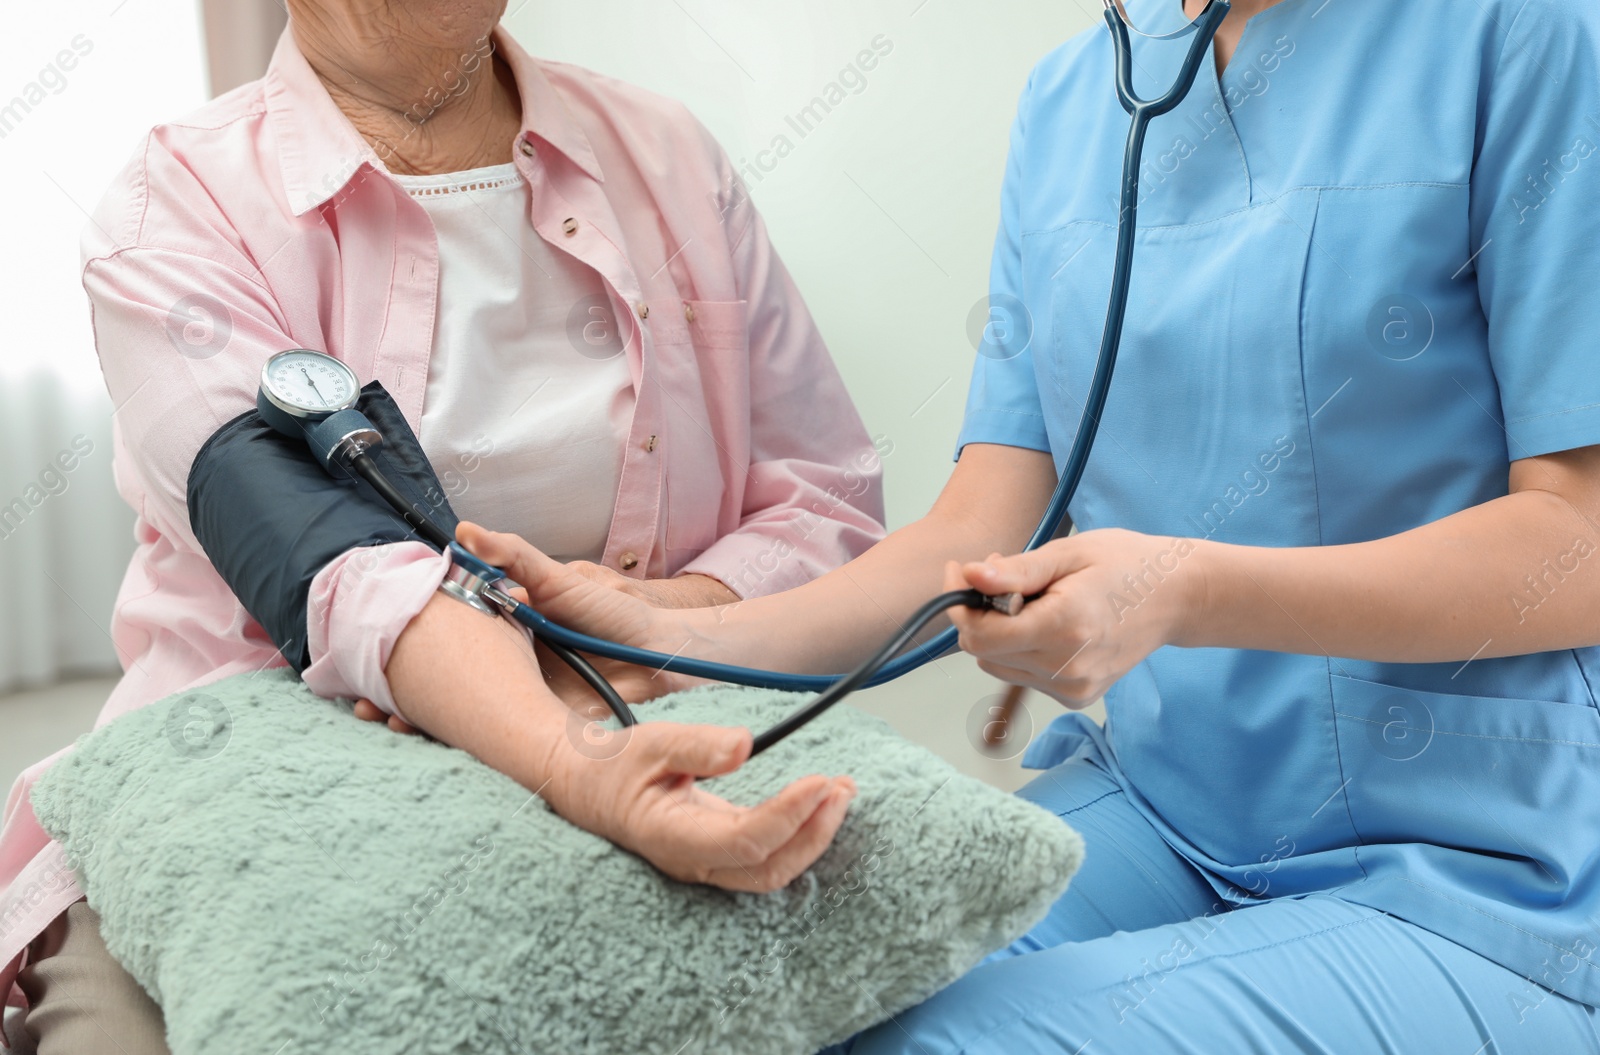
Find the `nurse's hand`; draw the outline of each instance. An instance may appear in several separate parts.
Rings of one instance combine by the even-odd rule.
[[[701,683],[698,679],[590,656],[588,660],[628,704],[636,704]],[[576,712],[602,722],[610,712],[596,692],[565,663],[541,644],[536,644],[539,670],[550,690]],[[370,700],[363,698],[355,701],[354,716],[366,722],[385,722],[392,731],[403,734],[417,734],[419,730],[399,717],[386,713]],[[519,587],[507,592],[517,600],[528,603],[527,591]]]
[[[1204,596],[1205,581],[1194,556],[1196,540],[1154,537],[1120,529],[1101,529],[1057,540],[1032,552],[963,565],[951,562],[946,571],[946,589],[976,588],[988,594],[1041,594],[1016,616],[959,608],[951,612],[963,649],[977,658],[980,668],[1000,679],[1041,690],[1074,710],[1087,706],[1157,648],[1183,640],[1190,620]]]
[[[518,535],[490,531],[470,522],[461,522],[456,539],[476,556],[502,569],[525,591],[518,596],[555,622],[609,641],[668,652],[681,651],[682,639],[663,648],[667,627],[677,625],[676,611],[653,606],[637,595],[598,582],[578,569],[550,558]],[[652,694],[661,695],[679,686],[665,684]]]

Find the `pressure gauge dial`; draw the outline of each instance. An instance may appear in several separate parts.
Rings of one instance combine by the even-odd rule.
[[[344,363],[324,353],[307,349],[292,349],[274,355],[264,366],[261,377],[260,394],[268,404],[289,417],[303,421],[317,421],[355,405],[360,395],[360,386],[355,375]]]

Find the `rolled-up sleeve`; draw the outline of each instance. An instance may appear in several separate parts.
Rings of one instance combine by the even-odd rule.
[[[367,698],[387,713],[403,717],[395,702],[384,671],[401,634],[437,591],[449,566],[449,557],[420,542],[401,542],[349,551],[323,568],[313,580],[307,604],[307,630],[312,662],[301,675],[307,686],[323,697]]]

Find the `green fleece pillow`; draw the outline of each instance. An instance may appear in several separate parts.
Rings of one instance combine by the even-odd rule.
[[[173,1055],[222,1052],[461,1053],[705,1053],[808,1055],[917,1003],[1035,924],[1064,889],[1083,853],[1078,836],[1049,813],[962,775],[873,718],[841,707],[709,788],[737,803],[755,803],[804,773],[851,773],[861,789],[834,847],[800,879],[773,895],[737,894],[669,881],[642,860],[564,821],[526,789],[460,751],[353,719],[348,705],[318,699],[287,671],[233,678],[127,715],[88,736],[36,786],[32,803],[44,827],[65,845],[113,953],[163,1006]],[[679,694],[640,708],[642,719],[765,726],[800,699],[788,694],[712,687]]]

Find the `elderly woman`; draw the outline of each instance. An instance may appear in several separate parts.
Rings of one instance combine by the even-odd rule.
[[[291,661],[241,607],[198,546],[186,506],[186,480],[198,450],[225,423],[252,408],[262,363],[283,348],[318,347],[383,385],[414,428],[458,514],[516,532],[611,587],[663,607],[711,605],[795,586],[863,551],[882,535],[879,460],[800,297],[722,151],[682,106],[577,68],[533,60],[497,27],[505,0],[290,0],[291,21],[265,77],[150,135],[87,228],[84,272],[103,369],[116,409],[118,487],[138,513],[138,545],[111,627],[126,670],[100,721],[215,679]],[[324,696],[361,697],[540,790],[564,816],[635,850],[672,876],[746,890],[785,884],[827,847],[855,790],[847,778],[809,777],[755,809],[735,809],[696,789],[693,778],[737,767],[750,748],[744,731],[650,723],[624,755],[601,764],[567,736],[569,709],[547,684],[526,641],[437,591],[446,561],[419,541],[350,552],[316,574],[298,655],[307,683]],[[31,1008],[26,1023],[44,1055],[100,1048],[105,1034],[127,1055],[164,1051],[160,1013],[104,951],[95,918],[30,811],[26,791],[49,760],[25,774],[8,806],[0,869],[9,888],[0,940],[0,994],[17,981]]]

